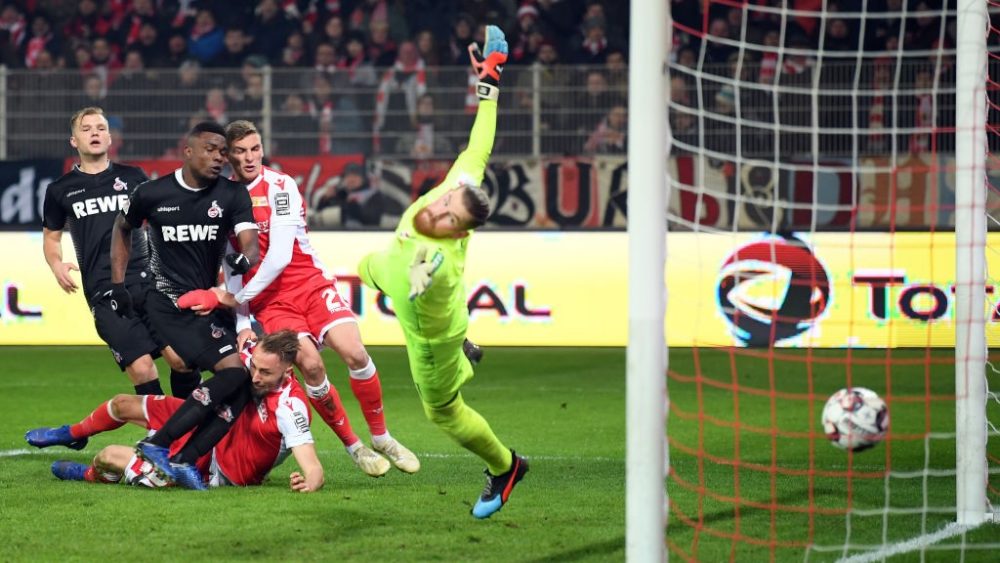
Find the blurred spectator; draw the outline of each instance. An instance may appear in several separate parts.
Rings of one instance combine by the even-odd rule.
[[[331,183],[325,189],[314,191],[310,203],[309,221],[311,226],[352,228],[363,227],[375,227],[380,226],[385,204],[382,193],[371,184],[363,165],[351,162],[345,168],[339,180]]]
[[[507,33],[510,44],[510,57],[512,62],[522,63],[526,64],[532,62],[534,53],[537,53],[537,49],[533,50],[529,48],[529,38],[532,32],[538,29],[538,19],[539,13],[537,8],[531,2],[520,6],[516,13],[517,24],[511,33]]]
[[[314,68],[318,73],[322,73],[330,76],[337,71],[337,58],[336,51],[333,45],[329,43],[321,43],[316,46],[313,58],[314,60]]]
[[[156,25],[150,22],[145,22],[140,26],[137,39],[132,48],[139,51],[145,63],[148,68],[158,68],[169,66],[166,53],[164,52],[165,46],[161,40],[160,33]]]
[[[369,35],[366,49],[368,58],[377,67],[382,67],[391,65],[396,58],[397,54],[397,46],[390,36],[388,23],[382,19],[372,19],[369,24]]]
[[[18,5],[11,3],[6,3],[0,10],[0,30],[6,32],[7,36],[7,44],[10,49],[16,49],[20,46],[27,36],[27,21],[23,13]]]
[[[230,28],[225,31],[223,39],[223,49],[211,60],[211,66],[222,68],[239,68],[250,54],[249,49],[250,39],[245,35],[243,30],[239,28]]]
[[[223,30],[217,25],[214,13],[208,9],[200,9],[197,13],[194,23],[190,30],[188,37],[188,48],[189,54],[204,66],[210,65],[215,58],[221,54],[225,47]]]
[[[372,63],[367,57],[364,45],[364,36],[357,32],[350,32],[347,37],[345,45],[345,54],[337,63],[337,67],[347,71],[350,85],[359,87],[374,86],[377,82],[376,72]]]
[[[36,13],[31,19],[30,33],[26,42],[23,48],[23,53],[24,63],[27,68],[35,68],[36,59],[41,51],[47,51],[50,53],[57,53],[60,49],[60,42],[57,36],[53,32],[51,22],[46,14]]]
[[[360,0],[348,16],[351,29],[360,30],[371,29],[371,22],[378,21],[385,24],[387,34],[394,44],[410,37],[409,28],[405,16],[405,8],[400,5],[404,3],[399,0]]]
[[[107,92],[104,81],[96,74],[88,74],[83,78],[82,85],[82,91],[80,97],[72,106],[80,108],[89,106],[108,107],[107,100]]]
[[[444,59],[444,65],[463,66],[469,63],[467,46],[473,41],[473,33],[476,25],[474,20],[467,14],[460,14],[455,21],[449,41],[447,51],[447,55]]]
[[[933,75],[929,67],[923,67],[916,70],[913,85],[914,91],[912,95],[910,117],[903,115],[901,126],[912,126],[915,130],[910,134],[909,145],[910,153],[918,153],[929,152],[931,148],[932,131],[936,124],[934,96],[932,92],[933,80]]]
[[[601,64],[604,62],[608,48],[608,41],[605,28],[605,20],[601,17],[592,17],[584,22],[583,31],[583,37],[581,43],[576,46],[574,58],[577,63],[588,65]]]
[[[317,122],[309,113],[305,100],[298,93],[292,92],[286,97],[272,122],[274,131],[270,135],[274,146],[270,152],[274,155],[317,155],[317,143],[318,126]]]
[[[211,117],[202,109],[191,114],[187,119],[180,122],[175,133],[177,139],[171,147],[165,150],[161,158],[169,160],[180,160],[183,156],[184,149],[187,145],[187,133],[196,125],[202,122],[211,120]]]
[[[365,139],[370,129],[366,128],[353,95],[343,92],[347,77],[341,72],[330,77],[320,74],[314,76],[313,94],[308,104],[308,110],[318,125],[318,145],[315,150],[322,154],[342,154],[367,153]]]
[[[705,54],[707,62],[720,63],[727,61],[730,55],[735,52],[735,48],[725,42],[731,41],[730,36],[730,28],[727,20],[722,18],[716,18],[711,21],[705,40],[707,44]]]
[[[309,61],[309,57],[306,51],[306,43],[305,36],[300,31],[294,31],[288,35],[285,47],[282,52],[282,57],[280,66],[288,68],[301,67],[307,66]]]
[[[117,33],[122,46],[131,46],[138,42],[143,25],[160,26],[153,0],[134,0],[130,2],[123,2],[125,9],[119,14],[115,14],[114,9],[109,2],[105,6],[106,10],[104,15],[111,21],[117,24]]]
[[[111,108],[120,113],[123,123],[129,130],[132,141],[126,155],[156,156],[160,152],[154,134],[157,130],[157,119],[148,117],[156,108],[155,101],[159,86],[158,82],[146,71],[141,54],[136,48],[126,52],[123,66],[108,91],[108,101]]]
[[[90,55],[90,70],[94,73],[101,77],[106,87],[112,83],[118,71],[122,66],[117,53],[112,47],[108,39],[101,37],[97,37],[92,43]]]
[[[347,31],[342,17],[338,15],[330,15],[318,29],[308,35],[308,43],[311,51],[315,51],[316,47],[321,44],[331,44],[338,55],[343,50],[347,35]]]
[[[607,79],[609,91],[622,99],[627,98],[628,90],[628,69],[624,51],[620,48],[609,48],[605,62],[605,75]]]
[[[76,13],[63,28],[64,36],[75,40],[90,41],[97,37],[107,37],[112,31],[112,23],[109,18],[98,12],[98,5],[96,0],[80,0],[77,5]]]
[[[614,104],[606,115],[598,124],[587,140],[583,147],[583,154],[625,154],[627,150],[627,110],[623,104]]]
[[[867,137],[863,139],[865,150],[871,154],[883,153],[891,147],[891,136],[887,131],[887,122],[893,114],[893,88],[892,65],[889,57],[880,57],[873,62],[869,70],[870,81],[867,86],[868,94],[861,107],[867,110],[867,121],[866,125]]]
[[[394,154],[405,155],[420,160],[427,159],[437,155],[450,155],[453,151],[452,145],[447,137],[443,127],[439,127],[440,120],[436,116],[433,96],[429,94],[422,94],[419,99],[417,105],[417,122],[414,130],[400,135],[395,145]]]
[[[418,98],[426,92],[426,78],[424,62],[420,59],[415,45],[408,41],[400,46],[398,58],[392,67],[385,72],[379,85],[376,97],[376,108],[374,127],[377,143],[381,137],[390,143],[389,147],[393,146],[396,134],[411,130],[416,126],[416,108]]]
[[[823,48],[829,51],[856,51],[858,48],[858,42],[850,26],[846,20],[842,18],[832,18],[827,21],[826,32],[824,35],[824,44]]]
[[[225,92],[222,88],[216,87],[208,89],[205,95],[205,100],[203,109],[210,119],[222,125],[227,124],[230,120],[228,112],[227,114],[228,107]]]
[[[439,67],[442,63],[442,59],[440,49],[432,31],[425,29],[417,33],[415,37],[415,42],[420,57],[428,67]]]
[[[580,139],[586,139],[595,128],[615,101],[614,96],[608,89],[607,81],[602,71],[594,69],[585,73],[583,90],[577,92],[571,107],[576,116],[574,127]]]
[[[536,93],[534,86],[534,71],[522,73],[517,84],[517,90],[520,108],[526,111],[533,111],[535,94],[537,93],[540,101],[542,133],[542,151],[552,153],[563,154],[569,150],[569,141],[563,130],[563,113],[566,105],[564,101],[569,88],[569,69],[559,64],[559,56],[553,43],[546,42],[541,45],[536,63],[538,65],[539,87]]]
[[[294,26],[287,18],[284,11],[280,10],[277,0],[260,0],[256,10],[256,17],[251,27],[251,34],[253,38],[253,52],[264,55],[270,61],[276,63],[281,60],[282,51],[287,41],[287,37],[292,31]]]
[[[188,60],[188,53],[187,38],[183,33],[175,32],[168,38],[166,55],[162,60],[164,66],[175,68],[179,68],[184,62]]]

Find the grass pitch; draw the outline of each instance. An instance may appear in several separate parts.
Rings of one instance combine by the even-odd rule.
[[[625,555],[624,461],[625,355],[622,349],[537,349],[491,348],[464,393],[468,403],[483,414],[503,441],[528,457],[532,468],[505,508],[488,521],[475,521],[468,512],[484,483],[481,462],[450,441],[424,418],[400,348],[371,348],[381,376],[390,431],[419,455],[424,466],[416,476],[394,471],[380,479],[370,479],[355,468],[332,433],[319,420],[313,427],[328,481],[320,493],[300,496],[287,490],[287,474],[296,469],[293,459],[274,470],[264,487],[215,489],[206,494],[57,481],[48,471],[53,459],[87,461],[103,445],[138,441],[143,431],[133,426],[95,437],[81,453],[59,447],[36,451],[22,441],[25,429],[75,422],[112,394],[131,391],[104,348],[51,348],[1,347],[0,410],[8,418],[0,433],[0,561],[176,560],[345,561],[621,561]],[[671,350],[671,478],[667,484],[672,504],[668,537],[672,559],[759,561],[825,561],[937,530],[954,515],[923,510],[953,504],[954,476],[922,476],[924,466],[944,473],[955,465],[953,440],[919,438],[927,429],[943,433],[954,431],[953,368],[946,353],[866,351],[781,352],[775,357],[753,351]],[[851,456],[828,445],[817,422],[825,397],[847,383],[848,373],[854,384],[871,387],[890,400],[893,431],[887,443]],[[951,551],[928,551],[923,560],[954,561],[956,543],[985,544],[1000,542],[1000,527],[988,526],[937,545]],[[338,385],[356,430],[366,439],[365,425],[347,385],[345,369],[327,353],[331,381]],[[964,561],[994,561],[996,551],[969,549]],[[847,541],[857,550],[831,550]],[[911,553],[897,560],[921,560],[921,554]]]

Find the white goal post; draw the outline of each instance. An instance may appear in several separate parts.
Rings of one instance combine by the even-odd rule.
[[[975,526],[985,522],[987,510],[987,472],[986,449],[987,438],[985,366],[987,362],[985,285],[987,278],[985,263],[987,226],[985,157],[988,149],[986,131],[987,37],[989,30],[986,0],[958,0],[957,37],[955,180],[956,330],[955,363],[956,420],[956,519],[958,524]]]

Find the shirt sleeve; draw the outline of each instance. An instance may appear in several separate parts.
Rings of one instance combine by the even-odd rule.
[[[234,293],[236,301],[242,304],[247,302],[257,296],[273,282],[284,270],[291,261],[298,225],[284,222],[275,225],[272,221],[269,233],[268,248],[263,260],[254,276],[239,293]],[[276,209],[272,214],[272,219],[277,215]]]
[[[43,201],[43,227],[50,230],[60,230],[64,229],[66,222],[66,214],[65,210],[59,201],[51,184],[46,189]]]
[[[305,444],[314,443],[309,424],[308,409],[307,405],[299,398],[292,396],[280,401],[276,410],[277,426],[283,438],[286,447],[290,449]]]
[[[252,210],[252,203],[248,191],[240,185],[238,190],[234,190],[232,224],[233,224],[233,233],[238,234],[244,230],[257,229]]]
[[[134,228],[140,228],[147,217],[145,207],[145,194],[147,190],[143,187],[148,184],[144,183],[137,186],[133,189],[128,201],[122,211],[122,213],[128,223]]]
[[[292,225],[297,226],[304,225],[304,209],[303,200],[296,182],[290,176],[282,175],[283,180],[281,187],[272,186],[268,194],[271,211],[270,226],[281,225]]]

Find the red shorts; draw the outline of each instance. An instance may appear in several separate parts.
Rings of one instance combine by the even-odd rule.
[[[180,407],[184,403],[183,399],[170,396],[156,395],[145,395],[143,405],[148,428],[155,431],[160,429],[165,423]],[[171,456],[179,452],[190,438],[192,432],[188,432],[171,444],[169,451]],[[210,452],[198,460],[197,467],[204,474],[210,461],[211,456]]]
[[[300,336],[309,335],[320,345],[323,341],[326,333],[334,326],[348,322],[356,322],[356,318],[348,303],[342,298],[337,290],[334,282],[330,281],[325,287],[312,287],[302,292],[284,292],[277,298],[260,305],[251,303],[251,309],[256,319],[268,334],[286,329],[297,332]]]

